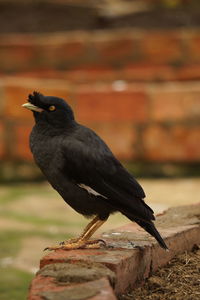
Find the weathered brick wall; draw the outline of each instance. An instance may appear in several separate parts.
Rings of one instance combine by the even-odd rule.
[[[36,90],[48,95],[56,95],[65,99],[73,106],[77,119],[97,131],[106,141],[118,157],[125,160],[165,162],[196,162],[200,160],[200,42],[200,31],[196,30],[185,31],[177,30],[163,32],[159,31],[129,30],[120,30],[104,32],[84,32],[25,35],[0,35],[0,93],[1,97],[0,106],[0,159],[11,161],[31,161],[32,157],[28,147],[28,138],[33,122],[31,113],[20,107],[26,100],[28,94]]]
[[[114,152],[120,159],[131,160],[156,161],[160,162],[171,161],[200,161],[200,86],[198,82],[194,83],[165,83],[161,84],[149,83],[125,84],[122,90],[117,91],[116,86],[112,84],[79,85],[73,84],[66,84],[65,80],[8,78],[1,81],[0,92],[2,96],[1,106],[0,135],[1,142],[0,153],[1,159],[16,160],[30,160],[32,159],[28,146],[28,138],[33,122],[31,113],[20,107],[26,101],[27,95],[35,89],[47,95],[56,95],[65,99],[70,103],[75,111],[76,117],[78,121],[92,128],[105,139]]]
[[[55,299],[62,300],[60,299],[114,300],[118,299],[117,297],[141,284],[159,268],[163,267],[176,255],[195,249],[200,241],[200,229],[199,220],[197,216],[200,209],[200,204],[171,208],[162,215],[157,218],[156,225],[169,248],[168,252],[164,251],[156,242],[135,224],[128,224],[105,233],[100,237],[105,240],[107,247],[99,249],[56,250],[43,257],[40,262],[40,269],[31,283],[28,298],[30,300]]]
[[[13,34],[0,36],[0,73],[30,72],[45,73],[55,70],[65,71],[74,70],[89,70],[117,72],[118,77],[124,77],[130,80],[187,80],[200,78],[200,30],[168,30],[163,31],[131,30],[114,30],[103,32],[84,32],[62,33],[40,34]]]

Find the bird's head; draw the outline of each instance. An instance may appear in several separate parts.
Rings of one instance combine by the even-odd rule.
[[[47,122],[52,125],[58,127],[64,127],[74,122],[74,115],[72,110],[70,106],[62,99],[57,97],[49,96],[45,96],[40,93],[36,92],[34,92],[28,96],[28,102],[22,105],[23,107],[33,111],[36,122],[43,121],[43,122]]]

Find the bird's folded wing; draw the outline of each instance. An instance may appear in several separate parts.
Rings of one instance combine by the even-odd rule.
[[[143,218],[151,220],[154,219],[153,212],[143,200],[145,196],[143,189],[135,179],[128,172],[113,155],[105,143],[95,134],[90,132],[91,136],[88,142],[88,136],[83,139],[73,139],[63,140],[63,153],[65,161],[65,169],[64,171],[72,181],[78,184],[83,184],[89,187],[106,198],[107,202],[111,205],[118,208],[118,210],[124,213],[132,212],[137,216],[143,219]]]

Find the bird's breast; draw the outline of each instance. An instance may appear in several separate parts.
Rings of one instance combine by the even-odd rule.
[[[48,137],[48,138],[44,136],[36,136],[32,135],[30,139],[30,145],[33,156],[36,163],[42,171],[43,173],[48,174],[50,171],[58,169],[62,161],[61,152],[61,142],[59,138],[57,137]]]

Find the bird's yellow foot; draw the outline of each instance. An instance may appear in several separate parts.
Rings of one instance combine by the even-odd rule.
[[[97,249],[101,248],[101,247],[106,245],[105,241],[104,241],[100,239],[96,240],[91,240],[75,239],[71,239],[69,240],[64,242],[57,246],[53,246],[45,248],[44,250],[56,250],[60,249],[65,250],[84,249]]]

